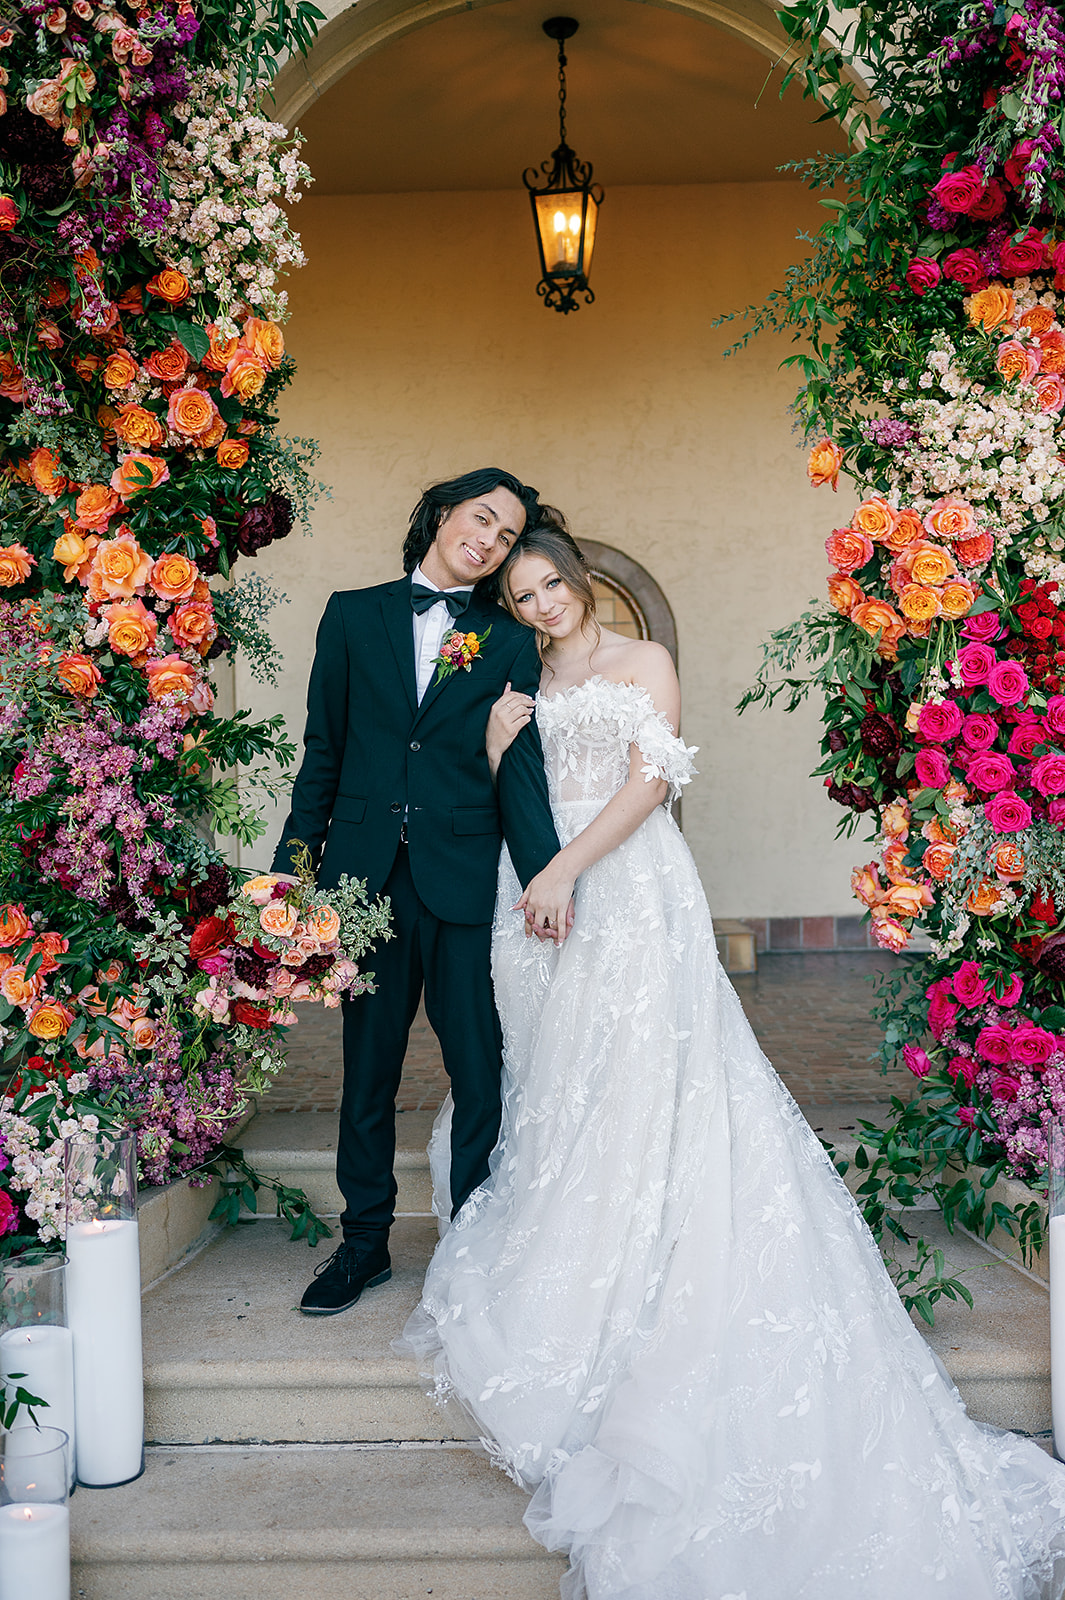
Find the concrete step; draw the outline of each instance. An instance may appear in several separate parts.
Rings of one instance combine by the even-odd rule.
[[[259,1172],[305,1191],[314,1209],[322,1216],[337,1216],[344,1205],[335,1178],[338,1118],[331,1112],[260,1112],[243,1132],[240,1144],[247,1159]],[[431,1210],[432,1194],[426,1150],[436,1112],[431,1111],[397,1113],[397,1146],[394,1168],[398,1189],[396,1209],[399,1214],[428,1214]],[[273,1212],[273,1196],[262,1190],[258,1197],[260,1212]]]
[[[301,1600],[557,1600],[564,1562],[542,1550],[521,1525],[527,1497],[470,1447],[310,1447],[275,1448],[149,1448],[145,1475],[135,1483],[106,1493],[80,1489],[72,1501],[73,1594],[81,1600]]]
[[[726,973],[753,973],[757,970],[756,936],[754,930],[746,923],[736,920],[714,918],[714,929],[719,959]]]

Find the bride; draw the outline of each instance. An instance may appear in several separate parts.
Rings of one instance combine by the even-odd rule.
[[[664,802],[693,776],[692,751],[679,740],[679,687],[667,652],[598,627],[591,587],[575,543],[554,525],[527,532],[500,573],[504,604],[539,634],[544,671],[535,708],[562,850],[523,895],[504,850],[494,926],[493,972],[505,1048],[503,1123],[490,1181],[472,1194],[438,1245],[405,1344],[433,1362],[438,1397],[456,1397],[473,1418],[494,1461],[533,1494],[525,1522],[541,1544],[569,1553],[566,1600],[1060,1600],[1065,1584],[1065,1471],[1031,1442],[970,1422],[946,1374],[910,1322],[851,1197],[756,1041],[717,959],[711,919],[691,856]],[[526,697],[506,694],[492,711],[487,748],[493,764],[534,708]],[[528,938],[526,922],[555,936]]]

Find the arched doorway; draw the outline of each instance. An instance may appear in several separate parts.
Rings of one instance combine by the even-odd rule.
[[[589,568],[597,603],[597,617],[602,624],[628,637],[653,640],[664,645],[678,665],[678,642],[675,618],[664,591],[644,566],[613,546],[582,537],[578,542]]]

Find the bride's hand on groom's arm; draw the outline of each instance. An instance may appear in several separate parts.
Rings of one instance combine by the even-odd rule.
[[[495,779],[503,755],[531,719],[535,705],[534,698],[513,689],[509,680],[504,692],[491,708],[486,729],[486,750],[492,775]]]

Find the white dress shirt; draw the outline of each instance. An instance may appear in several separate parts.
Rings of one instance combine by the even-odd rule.
[[[412,612],[417,691],[419,705],[433,677],[433,664],[440,651],[444,635],[458,625],[452,618],[443,598],[445,593],[473,593],[473,585],[462,586],[444,591],[426,577],[418,564],[411,574],[411,581],[440,593],[441,601],[420,612]]]

